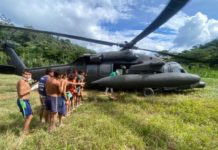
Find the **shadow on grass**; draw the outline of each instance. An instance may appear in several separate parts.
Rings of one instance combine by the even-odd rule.
[[[148,122],[144,123],[131,117],[132,116],[127,116],[123,111],[119,110],[115,104],[113,103],[95,103],[95,106],[103,113],[110,116],[115,120],[121,124],[125,127],[129,129],[138,136],[143,138],[143,140],[146,146],[147,147],[151,149],[163,148],[170,149],[177,149],[176,146],[176,142],[165,133],[164,131],[153,125]]]
[[[1,135],[5,134],[9,131],[13,132],[15,135],[19,135],[20,131],[20,128],[22,128],[22,116],[17,114],[12,113],[14,114],[9,114],[8,120],[5,120],[5,121],[4,125],[2,122],[0,125],[0,133]]]
[[[17,112],[19,113],[10,113],[8,116],[8,120],[6,120],[4,124],[0,124],[0,135],[6,134],[7,132],[11,132],[18,136],[19,136],[21,131],[23,130],[24,120],[23,116],[22,116],[21,112]],[[38,112],[39,108],[40,107],[36,107],[33,109],[33,118],[30,124],[30,128],[33,129],[35,129],[39,127],[42,127],[40,121],[39,123],[38,115],[39,114],[35,113],[34,112]]]
[[[137,95],[140,93],[126,93],[122,92],[120,93],[116,93],[111,97],[112,96],[100,95],[96,94],[98,93],[93,94],[93,93],[87,95],[86,99],[83,101],[90,102],[102,103],[107,102],[113,102],[127,104],[131,104],[136,105],[142,108],[143,109],[147,108],[149,105],[150,104],[153,106],[157,105],[161,105],[160,104],[168,107],[171,106],[177,105],[178,102],[177,101],[173,101],[160,99],[160,97],[155,95],[153,96],[141,97]]]

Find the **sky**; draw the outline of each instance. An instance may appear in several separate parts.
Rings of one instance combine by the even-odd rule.
[[[37,29],[52,31],[76,35],[91,38],[113,42],[123,43],[125,41],[130,41],[153,21],[169,2],[168,0],[39,0],[1,0],[0,7],[0,16],[5,16],[11,20],[14,25],[21,27],[30,25]],[[173,17],[155,31],[137,43],[136,46],[147,49],[156,50],[168,50],[174,52],[178,52],[190,49],[194,46],[206,43],[214,39],[218,38],[218,14],[215,7],[218,5],[218,0],[190,0],[190,2],[180,11]],[[101,52],[119,50],[120,48],[115,46],[111,47],[74,40],[72,42],[96,51]]]

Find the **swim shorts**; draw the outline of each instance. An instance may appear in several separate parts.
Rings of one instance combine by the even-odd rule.
[[[61,115],[65,115],[66,113],[66,109],[65,100],[63,96],[60,96],[58,99],[58,114]]]
[[[46,110],[53,112],[58,112],[58,101],[59,97],[53,96],[46,96],[46,102],[45,100]]]
[[[32,114],[32,108],[31,107],[28,99],[17,99],[17,104],[19,108],[21,113],[22,113],[23,117],[27,117]]]

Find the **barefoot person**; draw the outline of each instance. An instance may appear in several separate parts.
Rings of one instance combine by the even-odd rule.
[[[47,93],[46,100],[46,108],[49,112],[50,116],[49,114],[50,119],[49,124],[49,132],[52,132],[54,130],[55,126],[55,118],[58,111],[58,99],[59,99],[62,92],[62,89],[60,81],[60,72],[58,71],[54,71],[54,77],[49,79],[46,83],[46,95]]]
[[[24,124],[23,130],[24,134],[28,134],[30,130],[30,126],[29,128],[32,118],[33,118],[31,106],[29,102],[30,94],[31,90],[33,90],[34,89],[30,87],[29,82],[31,79],[31,75],[32,75],[30,71],[28,70],[24,70],[22,74],[22,78],[17,82],[17,93],[18,95],[17,104],[20,110],[20,111],[25,119]]]
[[[62,89],[62,92],[59,98],[58,103],[58,114],[59,122],[59,126],[62,126],[63,124],[62,119],[64,115],[65,117],[66,113],[66,107],[67,97],[66,93],[67,79],[67,74],[65,73],[63,73],[60,80],[60,84]]]
[[[68,81],[67,88],[71,95],[70,102],[69,112],[71,112],[75,110],[76,95],[76,78],[78,78],[73,76],[73,75],[70,75]]]

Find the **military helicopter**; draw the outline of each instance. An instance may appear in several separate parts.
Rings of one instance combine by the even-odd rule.
[[[75,69],[83,71],[87,73],[86,86],[95,88],[102,87],[112,87],[116,89],[139,89],[143,90],[144,95],[153,94],[155,90],[180,90],[194,88],[203,88],[206,84],[201,81],[198,75],[187,73],[183,67],[178,62],[165,62],[157,57],[132,53],[132,50],[141,50],[153,52],[174,57],[182,57],[173,54],[140,48],[135,46],[136,43],[151,33],[168,20],[187,4],[188,0],[170,0],[166,7],[154,21],[130,42],[118,43],[94,39],[78,36],[54,32],[12,26],[4,25],[0,25],[0,28],[6,28],[39,33],[49,34],[62,37],[80,40],[93,43],[111,46],[117,46],[121,47],[120,51],[115,51],[98,54],[86,54],[81,56],[73,62],[65,65],[50,66],[48,68],[58,69],[63,72],[69,72]],[[20,75],[23,69],[27,68],[17,55],[10,43],[6,42],[2,44],[3,46],[3,51],[11,58],[10,60],[13,66],[0,66],[0,73],[12,73]],[[33,75],[33,79],[38,80],[42,75],[43,77],[45,71],[48,67],[39,67],[37,68],[30,68]],[[119,75],[115,77],[110,77],[109,75],[112,71],[124,69],[125,74]]]

